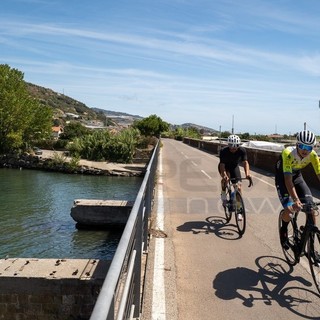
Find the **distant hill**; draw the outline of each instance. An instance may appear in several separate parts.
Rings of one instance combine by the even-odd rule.
[[[211,128],[207,127],[192,123],[185,123],[178,126],[181,127],[185,129],[188,128],[195,128],[202,131],[207,134],[217,134],[220,132],[216,130]]]
[[[106,110],[98,108],[92,108],[95,112],[102,113],[109,119],[119,125],[124,126],[128,126],[132,124],[135,120],[140,120],[144,118],[138,115],[134,115],[122,112],[113,111],[109,110]]]
[[[97,108],[93,108],[91,109],[97,112],[101,112],[106,114],[107,116],[112,117],[127,117],[137,119],[142,119],[144,118],[138,115],[134,115],[123,112],[114,111],[108,110]]]
[[[27,88],[31,95],[40,100],[40,102],[53,108],[55,118],[63,119],[64,114],[73,114],[78,115],[81,121],[88,121],[97,120],[102,121],[107,125],[113,125],[126,126],[131,125],[134,121],[143,119],[143,117],[123,112],[114,111],[97,108],[91,108],[83,103],[63,94],[54,91],[31,83],[27,83]],[[210,134],[218,133],[217,130],[196,124],[190,123],[185,123],[180,125],[172,125],[172,127],[180,127],[185,128],[192,127]]]
[[[87,106],[83,103],[78,101],[63,94],[54,91],[50,89],[35,85],[30,83],[25,83],[27,84],[27,88],[31,95],[35,97],[40,100],[40,102],[53,108],[54,112],[58,114],[67,113],[73,113],[78,115],[87,120],[91,120],[99,118],[99,114]]]

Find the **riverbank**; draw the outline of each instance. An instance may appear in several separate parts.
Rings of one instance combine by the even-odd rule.
[[[109,162],[102,161],[100,162],[81,159],[77,166],[70,165],[72,158],[64,155],[62,151],[43,150],[41,155],[35,155],[25,154],[19,157],[11,155],[4,155],[0,156],[0,167],[5,168],[18,168],[33,169],[58,172],[80,174],[102,175],[113,176],[142,176],[144,175],[148,159],[145,159],[138,163],[132,163],[128,164]],[[55,161],[56,158],[61,159],[61,162]]]

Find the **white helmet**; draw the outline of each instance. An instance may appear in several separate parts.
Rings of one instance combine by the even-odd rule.
[[[236,135],[230,135],[228,138],[228,145],[231,147],[235,148],[239,147],[241,142],[240,138]]]
[[[316,143],[316,138],[314,134],[311,131],[305,130],[298,133],[296,138],[298,143],[302,143],[302,144],[314,146]]]

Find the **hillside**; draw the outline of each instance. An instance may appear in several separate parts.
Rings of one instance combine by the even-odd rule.
[[[129,126],[136,120],[141,120],[143,117],[122,112],[108,110],[97,108],[91,108],[83,103],[65,95],[43,87],[31,83],[27,83],[27,88],[31,95],[40,100],[45,105],[49,106],[53,109],[56,120],[57,119],[64,124],[66,114],[71,114],[79,116],[79,121],[91,121],[95,120],[102,121],[107,126]],[[191,127],[201,130],[207,133],[217,133],[218,131],[214,129],[191,123],[186,123],[178,125],[172,125],[173,128],[178,127],[186,128]]]
[[[203,126],[197,124],[189,123],[185,123],[181,125],[179,125],[183,128],[188,128],[192,127],[198,129],[199,131],[201,130],[205,132],[206,133],[214,134],[218,134],[220,132],[214,129]]]

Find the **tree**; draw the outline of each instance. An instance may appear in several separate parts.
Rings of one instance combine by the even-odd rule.
[[[50,137],[52,128],[52,112],[50,108],[41,104],[37,99],[32,98],[27,90],[26,84],[23,78],[23,73],[3,63],[0,67],[0,153],[5,153],[11,151],[16,151],[26,149],[36,141]]]
[[[77,137],[81,137],[90,133],[91,133],[91,130],[87,128],[80,123],[75,121],[76,122],[71,122],[64,127],[64,132],[60,135],[60,139],[67,140],[71,140]]]
[[[163,121],[161,118],[154,114],[141,120],[138,120],[133,123],[133,127],[138,129],[141,133],[142,135],[149,136],[155,136],[159,137],[162,132],[168,131],[169,127],[168,123]]]

